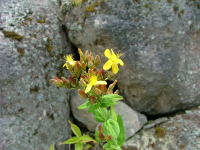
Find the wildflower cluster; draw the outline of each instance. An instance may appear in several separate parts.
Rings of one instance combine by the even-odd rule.
[[[95,132],[95,140],[89,136],[84,135],[82,136],[79,134],[76,138],[74,137],[62,143],[65,144],[75,144],[76,150],[80,150],[83,149],[84,143],[91,142],[91,141],[96,142],[103,146],[104,149],[109,150],[121,150],[121,146],[123,145],[125,139],[124,132],[123,122],[121,116],[117,114],[114,109],[114,105],[120,100],[122,99],[122,96],[118,95],[118,90],[114,90],[115,85],[117,84],[117,80],[116,80],[110,84],[108,81],[113,79],[114,75],[119,71],[118,64],[122,66],[124,65],[123,61],[120,58],[121,54],[115,54],[113,50],[106,49],[104,54],[109,60],[103,65],[103,69],[97,67],[101,64],[101,60],[99,56],[93,56],[92,52],[86,51],[84,54],[79,48],[78,51],[81,59],[77,61],[74,60],[72,54],[65,57],[66,63],[62,66],[71,72],[71,76],[67,78],[63,77],[60,78],[56,77],[52,80],[56,86],[61,87],[72,89],[77,89],[78,93],[82,99],[86,99],[85,103],[84,103],[77,108],[82,109],[86,109],[93,114],[96,120],[100,123],[97,128]],[[80,130],[76,125],[70,123],[73,131],[75,133]]]

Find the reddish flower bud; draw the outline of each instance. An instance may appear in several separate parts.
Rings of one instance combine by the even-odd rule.
[[[95,94],[100,95],[104,92],[100,90],[100,89],[96,87],[94,88],[93,89],[95,93]]]
[[[94,96],[90,96],[89,99],[89,100],[91,104],[95,104],[96,102],[96,98]]]
[[[100,85],[96,86],[103,92],[106,92],[107,90],[107,89],[106,85]]]
[[[87,94],[82,90],[79,89],[78,92],[81,98],[85,98],[83,99],[87,98]]]
[[[49,81],[51,81],[57,86],[62,86],[63,82],[62,80],[57,77],[54,77],[54,78]]]

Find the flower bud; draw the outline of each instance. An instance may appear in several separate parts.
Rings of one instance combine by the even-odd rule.
[[[52,81],[57,87],[58,85],[58,87],[63,85],[63,81],[57,77],[54,77],[54,78],[49,81]]]
[[[64,77],[61,77],[61,79],[63,82],[63,86],[67,88],[70,88],[70,81]]]
[[[81,98],[85,99],[86,97],[87,99],[87,95],[83,90],[79,89],[78,92]]]
[[[107,89],[106,85],[99,85],[97,86],[99,90],[100,89],[104,94],[107,90]]]
[[[101,63],[100,56],[98,54],[95,58],[94,65],[97,66]]]
[[[104,92],[100,90],[100,89],[96,87],[94,88],[93,89],[95,93],[95,94],[100,95]]]
[[[96,102],[96,98],[94,96],[90,96],[89,99],[89,100],[91,104],[95,104]]]
[[[73,88],[74,87],[76,86],[76,79],[74,77],[70,76],[69,78],[70,84]]]
[[[113,92],[113,90],[117,82],[117,80],[116,80],[111,84],[109,86],[107,92],[107,94],[112,94]]]
[[[79,82],[82,87],[84,87],[88,84],[85,82],[85,78],[81,76],[80,81]]]

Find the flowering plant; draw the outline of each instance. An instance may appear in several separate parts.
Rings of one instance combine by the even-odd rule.
[[[124,98],[118,94],[118,90],[113,90],[117,83],[117,80],[115,80],[110,84],[107,82],[113,80],[114,75],[119,72],[118,63],[122,66],[124,65],[123,61],[120,58],[121,54],[115,54],[113,50],[105,49],[104,55],[109,59],[103,66],[103,70],[98,68],[101,62],[99,55],[93,56],[92,52],[86,51],[84,54],[79,48],[78,50],[80,57],[78,61],[74,60],[72,54],[65,57],[66,61],[63,66],[71,72],[71,76],[67,78],[63,77],[60,78],[56,77],[52,80],[56,86],[61,87],[72,89],[77,89],[78,92],[81,98],[86,99],[84,103],[77,108],[80,109],[86,109],[93,114],[94,118],[99,122],[99,124],[95,132],[95,139],[87,135],[82,135],[82,134],[78,126],[70,122],[71,128],[73,132],[76,136],[69,139],[61,144],[75,144],[75,150],[80,150],[85,149],[89,145],[85,143],[91,142],[98,143],[106,150],[120,150],[125,140],[125,133],[124,128],[123,121],[121,116],[115,112],[114,107],[118,101]]]

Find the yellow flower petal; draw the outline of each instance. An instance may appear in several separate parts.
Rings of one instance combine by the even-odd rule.
[[[112,71],[115,75],[119,70],[118,65],[115,63],[113,63],[112,66]]]
[[[85,93],[87,93],[91,90],[92,86],[91,84],[88,84],[85,90]]]
[[[108,83],[105,81],[98,81],[94,84],[96,85],[100,85],[102,84],[106,85]]]
[[[88,84],[94,85],[95,85],[95,84],[97,81],[97,76],[92,75],[90,78],[90,83]]]
[[[104,64],[103,69],[105,70],[109,70],[111,67],[113,63],[111,60],[109,60]]]
[[[65,67],[67,68],[67,64],[66,63],[62,66]]]
[[[109,49],[106,49],[104,52],[104,54],[106,57],[111,58],[112,56],[112,55]]]
[[[122,66],[124,65],[124,62],[120,59],[118,59],[118,63]]]
[[[111,51],[112,59],[117,58],[117,56],[114,52],[112,48]]]

